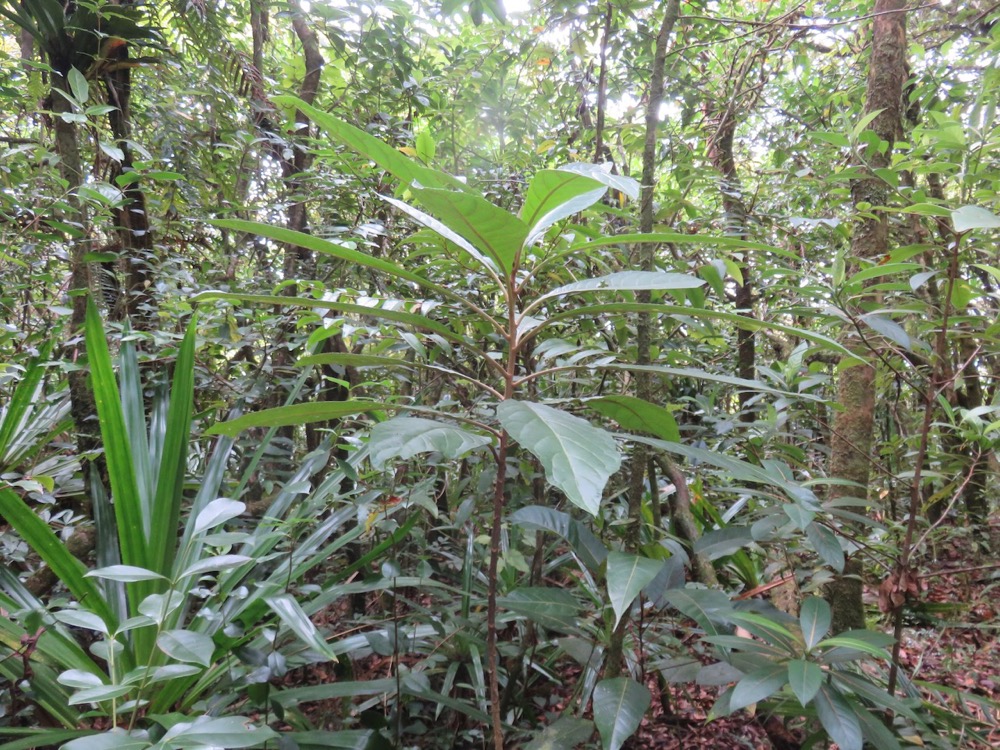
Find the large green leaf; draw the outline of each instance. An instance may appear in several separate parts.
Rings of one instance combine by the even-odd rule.
[[[147,739],[136,737],[121,729],[115,728],[105,733],[93,734],[75,739],[61,746],[61,750],[140,750],[151,747],[152,743]]]
[[[664,592],[663,597],[676,609],[696,622],[706,634],[711,636],[718,635],[720,631],[716,624],[726,622],[732,609],[732,605],[728,597],[722,592],[714,589],[694,588],[672,588]]]
[[[974,229],[993,229],[1000,228],[1000,217],[988,210],[978,206],[970,205],[965,205],[951,212],[952,221],[955,231],[961,233],[970,231]]]
[[[330,136],[373,162],[408,186],[415,181],[424,187],[449,188],[459,191],[469,190],[467,186],[460,180],[446,173],[422,165],[392,147],[352,125],[310,105],[298,98],[290,95],[272,96],[272,101],[277,105],[300,110]]]
[[[606,559],[608,552],[605,546],[586,525],[571,517],[568,513],[544,506],[527,506],[517,510],[509,516],[509,522],[530,529],[549,531],[565,539],[573,552],[590,571],[596,573]]]
[[[639,181],[628,176],[611,173],[609,164],[595,164],[581,161],[573,162],[560,166],[558,170],[584,175],[610,188],[621,192],[633,200],[637,200],[640,196],[641,188]]]
[[[526,617],[544,627],[566,633],[575,633],[579,631],[579,625],[583,609],[579,601],[569,592],[559,588],[543,587],[521,587],[512,591],[508,595],[498,598],[498,604],[503,607]]]
[[[622,271],[603,276],[586,279],[561,286],[551,290],[540,297],[537,301],[555,297],[588,292],[606,291],[672,290],[697,288],[704,285],[704,281],[688,274],[648,271]]]
[[[373,402],[349,401],[336,402],[304,403],[283,406],[243,415],[235,419],[215,424],[204,432],[208,435],[219,434],[234,437],[244,430],[253,427],[274,427],[299,425],[342,418],[351,415],[376,411],[386,407]]]
[[[502,425],[518,443],[538,458],[545,470],[548,481],[564,492],[571,502],[595,516],[598,511],[607,480],[620,468],[621,458],[617,444],[609,433],[592,425],[583,419],[546,405],[507,399],[498,406],[497,415]]]
[[[831,623],[831,611],[830,606],[822,597],[814,596],[804,600],[800,610],[800,622],[804,641],[807,651],[811,650],[822,640],[829,630]]]
[[[766,699],[786,685],[788,681],[788,672],[785,664],[770,664],[751,672],[737,683],[730,698],[730,710],[735,711]]]
[[[823,561],[839,572],[843,572],[846,561],[845,554],[837,536],[830,528],[814,521],[808,524],[806,528],[807,537]]]
[[[646,687],[629,678],[621,677],[603,680],[595,686],[593,694],[593,707],[594,721],[601,736],[603,750],[620,750],[624,743],[638,728],[643,717],[651,702],[651,695]]]
[[[663,567],[663,561],[620,552],[612,551],[607,556],[607,590],[616,618],[616,625],[621,620],[643,588],[653,580]]]
[[[680,435],[677,423],[672,413],[663,407],[633,396],[621,395],[612,395],[585,401],[585,405],[603,415],[615,420],[624,430],[645,432],[665,441],[680,442]]]
[[[219,717],[200,716],[192,721],[173,724],[160,740],[164,747],[224,747],[230,750],[242,748],[254,747],[270,740],[276,739],[278,735],[268,727],[256,727],[246,718],[237,716]]]
[[[471,193],[458,193],[449,190],[433,189],[422,189],[415,192],[415,200],[429,212],[452,230],[495,261],[498,267],[508,274],[512,271],[528,232],[528,227],[520,219],[483,198]]]
[[[571,716],[562,716],[539,732],[528,744],[524,746],[524,750],[573,750],[589,740],[594,730],[594,723],[588,720]]]
[[[470,432],[456,426],[423,418],[399,416],[378,424],[372,428],[369,446],[373,467],[380,468],[389,460],[395,458],[407,460],[421,453],[438,452],[447,460],[456,459],[475,449],[490,444],[490,438]]]
[[[814,698],[814,705],[821,723],[832,741],[837,743],[841,750],[862,750],[863,738],[859,720],[851,706],[835,688],[827,685],[822,685]]]
[[[802,659],[795,659],[788,662],[788,684],[804,708],[814,697],[822,684],[824,675],[822,669],[815,663]]]
[[[592,178],[565,170],[539,170],[531,180],[519,215],[524,224],[530,228],[524,243],[527,247],[544,234],[547,229],[557,222],[589,207],[601,199],[606,192],[607,188]]]

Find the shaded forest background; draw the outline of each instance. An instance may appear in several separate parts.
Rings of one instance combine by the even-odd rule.
[[[0,749],[514,747],[988,748],[997,744],[996,445],[999,438],[998,5],[988,2],[523,2],[173,2],[0,1],[0,352]]]

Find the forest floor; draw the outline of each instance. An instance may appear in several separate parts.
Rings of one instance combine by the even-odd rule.
[[[900,658],[906,675],[923,689],[924,695],[977,725],[982,741],[956,735],[950,739],[956,750],[995,750],[1000,747],[1000,565],[996,555],[985,556],[972,549],[971,539],[959,533],[919,565],[923,591],[905,621]],[[654,696],[654,711],[645,719],[636,735],[625,746],[626,750],[799,750],[801,737],[795,732],[784,734],[776,721],[742,712],[721,720],[706,720],[719,690],[687,685],[670,697],[671,712],[663,711]],[[865,597],[874,605],[878,595],[873,585]],[[994,542],[1000,538],[1000,522],[992,526]],[[891,633],[891,626],[886,621],[882,629]]]
[[[1000,748],[1000,563],[995,555],[978,554],[970,537],[960,530],[919,563],[921,593],[907,610],[900,657],[904,672],[934,704],[946,706],[954,715],[963,717],[982,736],[981,740],[950,732],[950,746],[958,750],[988,750]],[[789,730],[777,719],[743,711],[721,719],[707,720],[720,689],[692,684],[671,685],[667,694],[653,677],[646,683],[653,693],[652,710],[645,716],[637,733],[625,745],[623,750],[802,750],[804,733],[791,722]],[[391,659],[373,656],[355,663],[355,680],[384,677],[392,667]],[[569,667],[551,699],[553,708],[569,705],[579,667]],[[441,735],[432,731],[425,738],[411,737],[412,747],[437,750]],[[877,581],[873,581],[866,592],[870,612],[877,611]],[[1000,519],[995,519],[993,549],[1000,549]],[[885,619],[875,627],[891,633],[891,624]]]

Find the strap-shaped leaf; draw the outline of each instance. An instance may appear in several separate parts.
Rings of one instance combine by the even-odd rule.
[[[610,433],[594,426],[585,420],[555,408],[536,403],[508,400],[498,405],[497,414],[502,425],[519,444],[536,456],[542,464],[549,482],[564,492],[570,501],[593,515],[597,514],[607,480],[620,468],[621,458],[618,447]]]
[[[9,489],[0,489],[0,513],[28,545],[51,569],[78,601],[83,602],[90,612],[97,614],[106,625],[109,631],[113,632],[117,625],[111,610],[97,586],[85,576],[86,570],[82,563],[70,554],[65,545],[55,534],[46,522],[36,515],[21,498]]]
[[[288,405],[246,414],[229,421],[215,424],[205,432],[210,435],[216,434],[235,436],[244,430],[253,427],[276,427],[300,425],[342,418],[346,416],[374,411],[385,407],[373,402],[349,401],[340,402],[304,403]]]
[[[310,105],[298,98],[290,95],[273,96],[272,101],[277,105],[300,110],[330,136],[376,164],[408,186],[415,181],[425,187],[450,188],[457,191],[465,191],[469,189],[462,181],[447,173],[424,166],[403,154],[398,150],[354,126]]]

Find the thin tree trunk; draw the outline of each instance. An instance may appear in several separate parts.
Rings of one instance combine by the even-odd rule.
[[[653,227],[653,205],[660,106],[663,98],[665,70],[669,39],[680,14],[680,0],[668,0],[656,41],[646,114],[646,135],[644,144],[640,212],[640,233],[651,234]],[[625,545],[634,549],[638,544],[641,520],[641,502],[645,491],[647,467],[650,463],[648,450],[638,445],[633,452],[629,488],[629,515],[632,520]],[[610,678],[620,676],[624,663],[624,641],[629,619],[626,615],[621,619],[610,640],[604,674]],[[639,365],[649,364],[651,345],[651,320],[649,314],[639,314],[637,321],[637,347],[636,360]],[[653,242],[638,245],[638,265],[641,270],[650,271],[655,267],[657,245]],[[648,373],[640,372],[637,376],[637,396],[652,401],[652,382]],[[636,292],[636,301],[648,303],[651,299],[649,291]]]
[[[885,206],[889,197],[887,185],[870,171],[889,166],[893,144],[901,131],[903,88],[906,77],[906,29],[905,0],[876,0],[873,15],[873,37],[864,114],[878,113],[869,127],[888,147],[884,149],[870,148],[864,153],[870,176],[851,181],[853,205]],[[830,477],[851,481],[862,487],[868,486],[872,456],[875,398],[875,367],[869,364],[857,364],[841,370],[838,379],[838,398],[843,408],[834,419],[829,470]],[[827,593],[833,612],[833,632],[864,627],[864,609],[862,599],[861,562],[853,557],[848,562],[844,572],[831,583]],[[878,258],[888,253],[888,223],[885,214],[872,215],[867,208],[858,219],[851,239],[851,253],[855,266],[860,261]],[[833,499],[856,492],[835,484],[829,491]],[[857,341],[849,341],[850,346],[858,347]]]

